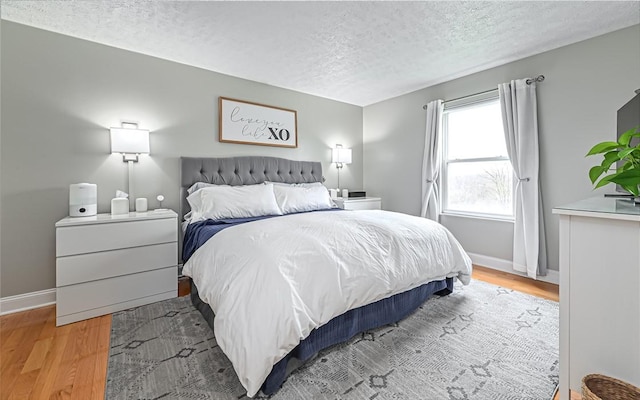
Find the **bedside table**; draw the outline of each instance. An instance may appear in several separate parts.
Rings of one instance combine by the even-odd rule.
[[[372,210],[381,209],[381,198],[375,197],[362,197],[358,198],[341,198],[333,199],[334,201],[340,208],[350,210]]]
[[[177,214],[172,209],[120,215],[102,214],[89,217],[68,217],[56,222],[56,322],[57,326],[175,297],[177,296],[178,228]]]

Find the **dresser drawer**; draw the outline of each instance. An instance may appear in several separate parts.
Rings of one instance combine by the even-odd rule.
[[[78,313],[107,306],[116,306],[115,309],[125,309],[117,307],[117,304],[124,303],[132,300],[166,292],[174,292],[177,296],[177,266],[162,269],[94,281],[58,288],[56,302],[58,318],[71,314]]]
[[[367,200],[365,201],[349,201],[344,203],[344,209],[351,210],[376,210],[381,209],[381,200]]]
[[[62,227],[57,228],[56,237],[56,253],[58,257],[78,254],[82,254],[149,245],[171,242],[177,242],[177,219],[173,218],[164,219],[129,221],[120,222]]]
[[[162,244],[92,253],[60,257],[56,259],[56,286],[58,287],[112,277],[168,267],[177,265],[177,253],[178,249],[177,242]]]

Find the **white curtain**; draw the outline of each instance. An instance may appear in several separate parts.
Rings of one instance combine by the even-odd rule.
[[[513,267],[516,271],[525,272],[530,277],[535,279],[539,275],[546,275],[547,271],[546,254],[541,196],[539,184],[539,155],[536,88],[535,82],[528,85],[525,79],[521,79],[498,85],[506,143],[508,154],[516,176],[516,186],[514,194],[515,210],[515,218],[513,252]]]
[[[443,109],[443,100],[435,100],[427,103],[427,109],[424,151],[422,169],[422,197],[421,216],[437,221],[439,217],[439,198],[437,181],[440,167],[441,120]]]

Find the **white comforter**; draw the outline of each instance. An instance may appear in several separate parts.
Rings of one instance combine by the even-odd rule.
[[[360,211],[319,212],[287,215],[248,223],[228,228],[214,236],[198,249],[185,265],[183,273],[193,278],[202,300],[209,304],[215,313],[214,333],[219,346],[231,361],[240,380],[250,397],[255,395],[275,364],[289,352],[316,327],[347,311],[445,277],[458,277],[465,285],[470,281],[471,261],[453,235],[441,225],[430,220],[403,214],[376,210]]]

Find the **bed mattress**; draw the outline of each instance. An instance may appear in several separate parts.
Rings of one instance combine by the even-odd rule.
[[[430,282],[410,290],[349,311],[334,318],[324,325],[313,330],[309,336],[301,341],[299,345],[273,366],[273,368],[262,385],[260,390],[266,395],[271,395],[278,391],[290,373],[305,362],[313,358],[321,351],[337,344],[343,343],[355,336],[369,330],[400,321],[411,314],[433,295],[444,296],[452,293],[454,278],[447,278],[443,280]],[[191,280],[191,300],[194,305],[201,313],[212,330],[214,326],[214,314],[209,305],[205,303],[199,298],[197,288]]]
[[[443,294],[450,292],[454,277],[468,284],[471,268],[470,260],[459,244],[445,228],[433,221],[397,213],[367,210],[354,212],[346,211],[314,212],[241,221],[217,221],[187,228],[185,243],[185,274],[195,281],[193,301],[210,320],[215,311],[216,321],[212,324],[218,344],[231,361],[248,395],[253,396],[261,389],[268,394],[278,389],[285,378],[288,364],[293,360],[305,361],[322,349],[348,339],[362,331],[397,321],[405,317],[434,293]],[[203,241],[202,245],[195,251],[190,250]]]

